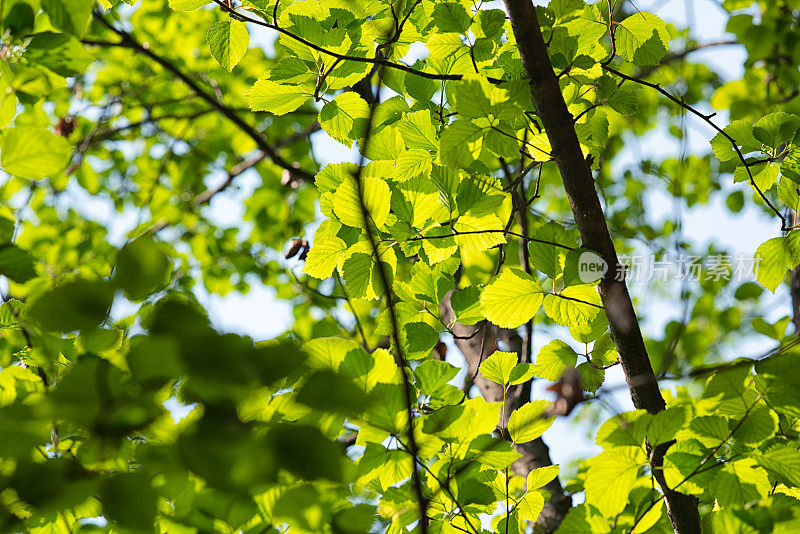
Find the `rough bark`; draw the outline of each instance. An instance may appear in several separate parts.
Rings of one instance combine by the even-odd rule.
[[[647,353],[632,302],[624,280],[617,280],[616,272],[621,269],[596,190],[589,163],[583,156],[574,127],[574,119],[567,109],[543,39],[536,11],[530,0],[504,0],[525,71],[530,83],[533,104],[549,139],[553,157],[558,166],[583,244],[599,254],[609,267],[598,288],[634,406],[656,413],[664,409],[665,405]],[[669,490],[660,470],[656,470],[656,477],[664,494],[668,514],[675,532],[679,534],[701,532],[696,498]],[[652,451],[652,465],[656,467],[661,465],[666,447],[661,446]]]
[[[455,339],[455,343],[466,360],[468,377],[476,376],[474,383],[488,402],[503,402],[503,389],[501,385],[487,380],[476,371],[483,360],[498,349],[498,341],[502,341],[508,350],[517,351],[521,361],[530,361],[530,350],[523,350],[523,341],[515,331],[499,328],[489,323],[481,323],[484,330],[468,339]],[[572,505],[571,497],[565,494],[558,477],[545,486],[551,495],[537,521],[538,526],[546,533],[554,532]],[[514,445],[515,450],[522,455],[512,466],[514,473],[525,478],[532,469],[552,465],[548,447],[540,437],[532,442]],[[530,400],[532,384],[528,383],[511,387],[506,396],[504,428],[511,412]],[[450,304],[450,292],[441,302],[440,311],[443,319],[448,325],[455,318]],[[452,329],[454,334],[459,337],[468,337],[475,332],[476,327],[455,323]]]

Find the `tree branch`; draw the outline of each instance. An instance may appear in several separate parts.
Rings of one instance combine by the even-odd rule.
[[[747,171],[750,184],[756,191],[765,203],[781,221],[781,231],[788,231],[790,228],[785,217],[781,213],[764,194],[755,182],[749,165],[734,138],[717,125],[711,120],[717,113],[706,114],[702,113],[686,103],[681,99],[674,96],[657,84],[652,83],[620,72],[606,65],[602,65],[603,69],[623,79],[654,89],[675,103],[696,116],[700,118],[725,138],[729,142]]]
[[[222,10],[228,13],[235,19],[271,29],[296,41],[312,49],[330,56],[336,59],[341,60],[372,64],[395,69],[431,80],[462,80],[462,74],[437,74],[418,70],[401,63],[393,62],[378,55],[374,57],[363,57],[337,53],[309,41],[302,37],[279,26],[275,23],[271,23],[237,12],[222,0],[213,0],[216,4],[220,6]],[[486,78],[490,83],[499,84],[502,80],[494,78]],[[377,52],[380,52],[382,45],[378,47]]]
[[[121,42],[97,41],[85,40],[83,44],[105,46],[115,46],[129,48],[147,57],[157,63],[184,83],[199,97],[240,129],[254,141],[259,149],[277,165],[293,175],[296,179],[309,182],[313,182],[315,178],[314,174],[299,168],[282,158],[274,147],[267,143],[266,139],[233,110],[223,104],[214,96],[205,90],[168,60],[152,51],[149,47],[140,43],[130,34],[115,27],[99,13],[95,11],[94,18],[101,24],[121,38]]]
[[[620,265],[597,193],[588,161],[584,158],[574,127],[573,119],[566,106],[543,39],[536,11],[530,0],[504,0],[526,74],[530,81],[532,100],[552,147],[583,244],[598,253],[610,267],[598,287],[634,405],[653,413],[665,410],[665,405],[646,350],[633,305],[625,283],[616,279],[615,275]],[[676,533],[695,533],[701,531],[696,498],[672,491],[667,485],[662,472],[656,471],[656,477],[666,498],[668,514]],[[652,450],[653,464],[657,469],[663,461],[667,443]]]

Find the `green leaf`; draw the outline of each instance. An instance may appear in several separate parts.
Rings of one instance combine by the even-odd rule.
[[[334,482],[341,481],[343,464],[339,447],[328,439],[318,428],[308,425],[285,424],[273,427],[268,434],[268,440],[276,453],[275,464],[307,480],[324,479]],[[231,455],[236,451],[230,451]]]
[[[504,25],[506,20],[505,13],[499,9],[482,9],[476,13],[477,23],[473,29],[477,38],[482,38],[497,39],[503,33]]]
[[[315,234],[311,247],[307,255],[303,269],[304,273],[321,280],[330,277],[347,247],[346,243],[330,231],[327,224],[323,223]]]
[[[40,513],[47,514],[79,505],[95,492],[97,485],[97,475],[88,471],[75,459],[59,458],[54,458],[40,463],[26,462],[20,462],[16,467],[13,473],[8,479],[7,486],[13,489],[20,500],[35,508]],[[48,483],[42,484],[45,479]]]
[[[149,236],[143,236],[123,246],[117,256],[117,262],[113,280],[114,284],[125,292],[126,297],[134,301],[143,300],[149,297],[152,293],[166,285],[170,267],[169,258]]]
[[[429,325],[422,322],[411,322],[403,325],[403,331],[405,335],[406,349],[411,353],[424,352],[426,354],[430,352],[439,340],[438,332]]]
[[[319,114],[320,124],[328,135],[347,146],[351,146],[354,141],[361,138],[365,135],[369,113],[369,106],[355,91],[346,91],[324,105]]]
[[[189,11],[197,9],[204,6],[209,3],[209,0],[169,0],[169,7],[176,11]]]
[[[431,113],[426,110],[406,114],[398,123],[398,130],[405,144],[407,149],[420,148],[434,153],[438,147],[438,141],[436,133],[436,129],[431,119]]]
[[[434,395],[439,389],[443,387],[458,374],[459,369],[446,362],[431,360],[425,360],[413,370],[417,380],[417,386],[422,393],[428,395]]]
[[[674,406],[661,411],[654,415],[647,427],[647,433],[648,443],[653,447],[671,441],[680,430],[691,421],[691,411],[684,406]]]
[[[595,506],[603,517],[610,518],[622,512],[628,502],[630,493],[636,481],[639,470],[646,460],[643,450],[639,447],[619,447],[604,452],[589,460],[589,467],[584,484],[586,492],[586,503]]]
[[[669,34],[663,21],[653,14],[646,12],[638,12],[621,21],[615,31],[616,52],[627,61],[640,65],[655,65],[666,53],[668,49]]]
[[[544,506],[544,497],[541,492],[533,490],[529,486],[526,493],[516,506],[516,510],[521,521],[536,521]],[[524,532],[524,522],[519,526],[521,526]],[[498,529],[497,532],[502,532],[503,530]],[[514,532],[514,530],[509,530],[509,532]]]
[[[30,4],[18,2],[12,5],[3,19],[3,27],[9,30],[10,34],[15,37],[18,37],[32,33],[35,15],[33,9]]]
[[[462,404],[448,406],[426,416],[423,426],[423,431],[428,434],[434,434],[442,440],[463,442],[470,441],[483,434],[488,434],[494,431],[497,427],[500,416],[501,403],[487,403],[481,396],[465,400]]]
[[[13,299],[10,299],[6,302],[0,304],[0,328],[5,328],[16,327],[18,324],[17,318],[13,310],[21,303]]]
[[[414,266],[410,287],[416,299],[438,306],[448,291],[452,290],[454,286],[454,282],[450,274],[445,272],[438,266],[430,267],[421,263]]]
[[[453,292],[451,296],[451,305],[457,321],[466,325],[473,325],[484,319],[481,311],[480,298],[481,292],[479,287],[475,286],[469,286],[461,290]]]
[[[778,428],[779,422],[777,414],[767,406],[757,405],[747,413],[747,407],[742,400],[734,398],[722,403],[718,409],[721,415],[727,416],[736,421],[741,421],[733,436],[738,442],[755,445],[764,441],[773,436]],[[750,405],[755,401],[749,400],[746,405]],[[746,393],[753,394],[751,389]]]
[[[416,228],[420,228],[424,227],[426,222],[438,212],[441,208],[441,204],[439,200],[439,193],[434,183],[427,176],[419,174],[398,185],[398,189],[411,206],[411,220],[409,221],[412,227]],[[438,235],[443,235],[452,234],[449,228],[443,227],[439,227],[447,232]],[[427,235],[432,235],[437,231],[433,227]],[[445,258],[434,260],[432,259],[432,263],[437,263]],[[434,247],[441,243],[433,243]]]
[[[551,465],[549,466],[533,469],[532,469],[527,476],[527,480],[526,487],[528,491],[534,490],[543,487],[557,476],[559,472],[559,465]]]
[[[296,398],[297,402],[323,412],[332,412],[352,416],[361,414],[367,407],[367,401],[365,393],[355,385],[353,381],[335,372],[327,370],[321,370],[313,373],[307,377],[303,386],[299,388]]]
[[[297,109],[313,96],[314,92],[313,87],[306,84],[296,85],[279,83],[271,79],[265,77],[258,80],[246,95],[248,103],[252,111],[266,111],[276,115],[284,115]]]
[[[442,32],[466,33],[471,23],[471,18],[466,9],[461,4],[453,2],[444,2],[435,5],[433,11],[433,18],[439,30]]]
[[[583,503],[571,508],[567,513],[557,531],[558,534],[582,534],[590,532],[594,534],[606,534],[611,532],[610,525],[597,510],[594,506]]]
[[[497,215],[493,213],[489,213],[478,217],[468,214],[460,216],[452,228],[456,231],[455,241],[462,250],[468,252],[479,252],[487,250],[493,247],[506,242],[503,232],[503,223]]]
[[[445,128],[441,136],[438,156],[440,162],[444,165],[448,165],[458,168],[467,167],[480,156],[483,144],[483,129],[471,121],[467,120],[457,120]]]
[[[760,245],[755,251],[754,271],[757,279],[762,286],[773,292],[783,281],[787,270],[794,266],[792,258],[795,255],[791,252],[794,248],[786,237],[776,237],[768,240]]]
[[[771,408],[782,414],[795,418],[800,417],[800,390],[795,386],[800,380],[800,354],[793,352],[781,353],[778,357],[765,358],[755,363],[755,370],[758,377],[759,391],[762,391]]]
[[[249,45],[249,36],[246,25],[242,22],[231,19],[214,23],[208,30],[206,37],[212,55],[222,67],[230,72],[245,54]]]
[[[366,176],[360,176],[362,199],[359,199],[359,192],[356,186],[355,179],[351,177],[343,182],[337,189],[334,195],[334,212],[342,223],[353,228],[364,228],[366,224],[361,203],[362,201],[372,222],[380,229],[384,226],[390,209],[391,195],[389,187],[385,181],[376,177]]]
[[[788,177],[784,175],[779,179],[777,191],[780,201],[786,205],[791,210],[796,210],[800,209],[800,196],[798,184]]]
[[[582,343],[589,343],[593,341],[599,340],[608,329],[608,322],[604,314],[599,314],[591,323],[583,325],[575,325],[570,327],[570,332],[574,339]],[[596,344],[592,351],[592,355],[594,359],[602,359],[605,355],[605,353],[608,350],[613,349],[613,344],[601,346],[607,350],[605,351],[594,351],[602,347]],[[616,360],[615,352],[611,357]]]
[[[488,434],[483,434],[476,437],[469,445],[469,450],[471,454],[475,454],[475,461],[499,469],[510,466],[515,461],[521,457],[519,453],[513,449],[509,442],[494,437]]]
[[[77,37],[82,37],[88,28],[92,10],[93,4],[92,0],[42,0],[42,8],[47,14],[53,26],[67,33],[73,34]]]
[[[548,294],[544,296],[543,303],[545,313],[557,323],[563,326],[569,326],[587,324],[594,320],[602,308],[600,297],[594,285],[578,285],[566,287],[557,294]]]
[[[530,241],[529,246],[531,260],[535,268],[554,280],[563,267],[566,254],[570,248],[575,246],[575,239],[564,227],[557,223],[551,221],[533,231],[532,237],[540,241]]]
[[[34,35],[27,47],[24,56],[31,61],[43,66],[55,73],[64,76],[75,76],[83,74],[94,59],[86,50],[79,40],[73,36],[65,33],[43,32]]]
[[[800,117],[780,111],[765,116],[758,120],[753,127],[753,136],[759,141],[771,149],[777,148],[782,143],[790,142],[799,128],[800,130]]]
[[[394,484],[409,477],[413,468],[411,458],[402,450],[390,450],[376,443],[368,443],[364,452],[358,464],[358,481],[362,483],[377,479],[382,489],[390,487]]]
[[[509,378],[509,385],[517,385],[528,381],[535,376],[535,372],[533,364],[525,362],[523,362],[516,365],[512,371]]]
[[[400,182],[404,182],[408,180],[421,175],[429,178],[432,168],[433,156],[426,150],[418,148],[413,148],[404,151],[395,161],[395,166],[393,175],[393,179]]]
[[[345,260],[342,265],[342,273],[345,283],[346,288],[351,297],[358,298],[375,299],[378,295],[382,294],[383,289],[381,286],[380,275],[376,272],[377,266],[373,260],[372,255],[364,253],[354,253]]]
[[[800,486],[800,452],[794,447],[780,444],[771,447],[765,452],[754,456],[757,463],[780,481],[785,484],[796,487]]]
[[[780,169],[780,165],[776,163],[767,163],[758,167],[754,167],[751,171],[753,175],[753,181],[755,185],[762,193],[767,191],[775,185],[778,179]]]
[[[430,264],[434,265],[453,257],[457,255],[458,249],[452,229],[446,225],[439,227],[432,227],[423,234],[425,238],[422,242],[423,249],[428,258]],[[482,314],[478,321],[483,319]]]
[[[454,83],[452,89],[458,114],[465,118],[473,118],[488,117],[492,112],[492,105],[491,98],[492,88],[485,77],[471,74]]]
[[[5,131],[0,140],[0,166],[8,173],[15,176],[36,180],[56,174],[66,166],[69,160],[72,148],[70,144],[63,138],[45,129],[27,126],[16,126]]]
[[[543,416],[550,404],[548,401],[536,400],[525,404],[513,412],[509,418],[508,423],[508,431],[514,443],[524,443],[532,441],[539,437],[551,426],[555,419],[555,417],[544,418]]]
[[[652,417],[647,411],[641,409],[622,413],[609,419],[598,429],[595,440],[597,444],[606,447],[641,446]]]
[[[98,280],[92,280],[77,279],[72,281],[66,282],[41,295],[33,302],[28,310],[29,317],[38,322],[45,330],[66,332],[89,329],[97,326],[105,320],[113,298],[113,293],[107,282]]]
[[[732,122],[722,130],[734,139],[738,146],[741,147],[742,154],[747,154],[754,151],[760,151],[760,144],[753,135],[753,131],[752,122],[747,120],[738,120]],[[724,162],[736,159],[738,155],[734,149],[729,139],[721,133],[717,133],[711,140],[711,146],[714,153],[717,158]]]
[[[771,488],[766,471],[758,466],[753,458],[745,458],[725,463],[721,468],[716,470],[709,489],[721,507],[740,506],[767,496]]]
[[[500,327],[509,328],[516,328],[532,319],[541,306],[543,299],[543,291],[538,281],[530,275],[519,269],[510,268],[505,270],[484,289],[481,295],[481,306],[486,319]]]
[[[533,371],[538,377],[554,382],[560,379],[567,369],[575,366],[577,362],[577,355],[571,347],[562,341],[558,340],[553,340],[542,348],[537,355]]]
[[[505,352],[497,350],[480,364],[479,370],[484,378],[502,385],[509,383],[511,374],[518,362],[518,358],[515,353]]]
[[[638,110],[638,101],[636,88],[625,84],[619,88],[613,79],[604,77],[602,80],[608,80],[611,87],[612,88],[607,96],[602,97],[604,102],[615,111],[623,115],[628,116],[635,114]]]
[[[33,258],[27,252],[12,244],[0,245],[0,274],[18,283],[23,283],[36,276]]]

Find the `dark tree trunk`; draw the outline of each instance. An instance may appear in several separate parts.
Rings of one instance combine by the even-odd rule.
[[[548,136],[579,231],[584,246],[597,252],[610,267],[599,285],[599,291],[634,406],[656,413],[666,408],[643,341],[636,314],[624,280],[618,280],[616,275],[620,266],[596,190],[589,163],[583,156],[574,127],[574,120],[565,103],[542,36],[536,11],[530,0],[504,0],[526,74],[530,82],[533,104]],[[683,534],[701,532],[697,502],[694,497],[670,491],[659,469],[656,477],[664,493],[668,515],[676,533]],[[666,446],[658,446],[652,453],[652,465],[656,467],[662,464]]]

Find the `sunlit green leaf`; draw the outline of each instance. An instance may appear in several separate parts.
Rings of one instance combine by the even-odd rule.
[[[488,320],[497,325],[503,327],[515,328],[531,319],[539,309],[543,300],[543,292],[537,280],[519,269],[510,268],[505,270],[488,286],[484,289],[481,295],[481,304],[484,315]]]
[[[246,52],[249,44],[249,35],[245,24],[235,20],[226,20],[214,23],[209,29],[206,38],[209,44],[212,55],[220,65],[229,71],[233,69]]]
[[[58,136],[47,130],[28,126],[16,126],[5,131],[0,139],[0,165],[7,173],[24,178],[35,179],[40,179],[57,173],[66,167],[70,157],[72,146],[62,137]]]

